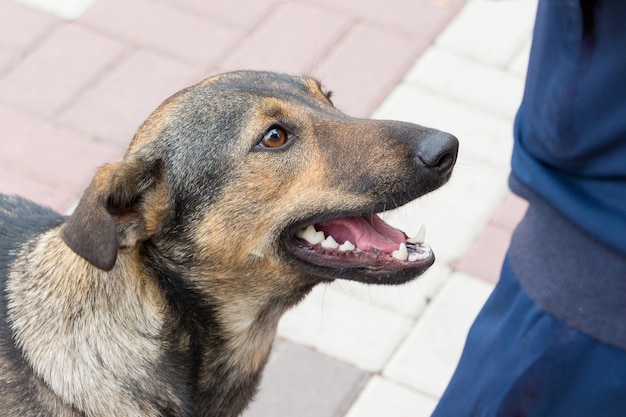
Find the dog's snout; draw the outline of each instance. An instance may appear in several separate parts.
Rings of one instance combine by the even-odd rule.
[[[435,169],[442,174],[446,174],[451,171],[456,161],[459,143],[457,138],[450,134],[443,132],[437,132],[429,137],[420,144],[418,155],[417,155],[423,164],[430,168]]]

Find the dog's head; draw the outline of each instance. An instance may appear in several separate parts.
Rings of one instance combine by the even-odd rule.
[[[458,140],[449,134],[417,125],[391,121],[365,120],[348,117],[333,106],[330,96],[315,79],[257,72],[234,72],[210,78],[171,97],[156,110],[139,129],[122,161],[102,167],[62,230],[63,240],[78,254],[101,270],[112,270],[120,253],[138,254],[170,269],[186,269],[186,275],[196,277],[194,286],[207,285],[214,279],[236,287],[262,285],[284,290],[286,281],[311,283],[339,278],[382,284],[402,283],[424,272],[435,261],[431,248],[384,223],[375,213],[405,204],[441,186],[449,179],[456,159]]]

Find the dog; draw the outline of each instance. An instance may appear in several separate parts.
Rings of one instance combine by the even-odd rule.
[[[373,284],[402,284],[421,274],[435,261],[431,247],[384,222],[376,213],[403,205],[443,185],[450,177],[457,158],[458,140],[451,134],[409,123],[350,118],[335,107],[328,92],[313,78],[244,70],[211,77],[170,97],[143,122],[121,160],[100,167],[72,214],[67,217],[16,196],[0,196],[0,413],[4,416],[194,416],[233,417],[241,414],[254,394],[276,334],[278,319],[318,284],[344,279]]]

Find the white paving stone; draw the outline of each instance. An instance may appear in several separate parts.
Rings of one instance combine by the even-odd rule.
[[[525,78],[527,70],[531,47],[531,39],[528,39],[521,49],[511,62],[507,68],[508,71],[517,76],[521,78]]]
[[[437,94],[452,98],[471,107],[504,117],[508,120],[514,117],[521,100],[523,88],[523,79],[504,70],[469,59],[436,46],[429,49],[419,60],[406,76],[405,80],[409,83],[423,88]]]
[[[424,310],[428,303],[447,280],[452,272],[443,262],[436,262],[427,272],[409,283],[396,286],[366,285],[357,282],[338,280],[331,285],[347,295],[372,305],[377,306],[409,318],[417,318]]]
[[[374,114],[375,119],[395,119],[419,124],[432,127],[449,132],[455,135],[460,140],[459,155],[459,166],[499,166],[508,171],[513,141],[513,117],[496,117],[486,111],[481,111],[472,106],[408,83],[402,83],[393,91]]]
[[[493,289],[493,285],[460,273],[455,273],[448,282],[440,291],[385,369],[383,375],[388,378],[406,384],[415,389],[438,398],[442,395],[460,357],[467,333],[472,322]]]
[[[376,118],[397,119],[430,126],[453,133],[460,139],[460,153],[454,177],[445,187],[405,207],[385,214],[384,219],[410,233],[424,223],[428,226],[427,240],[433,247],[438,259],[433,275],[445,278],[431,281],[434,300],[426,306],[413,309],[394,308],[378,292],[370,299],[371,303],[407,316],[419,315],[412,330],[384,369],[383,376],[373,377],[346,417],[403,416],[429,416],[453,373],[462,350],[469,327],[492,290],[493,285],[461,273],[449,273],[449,267],[464,254],[477,235],[483,230],[492,210],[505,195],[512,141],[513,120],[521,100],[537,0],[470,0],[452,23],[375,113]],[[343,289],[361,301],[365,298],[350,285]]]
[[[279,336],[295,343],[306,345],[330,356],[369,371],[380,371],[411,327],[412,320],[401,315],[362,301],[331,285],[327,286],[320,285],[302,302],[282,317],[278,330]]]
[[[28,6],[64,19],[72,20],[78,18],[99,0],[11,0],[13,1]]]
[[[538,1],[532,0],[508,0],[504,1],[486,0],[474,0],[467,3],[454,20],[437,39],[437,45],[463,56],[500,68],[506,68],[524,46],[532,30]]]
[[[483,229],[493,210],[506,194],[509,163],[513,141],[512,136],[513,117],[496,117],[483,110],[478,110],[468,105],[414,85],[403,83],[396,88],[373,116],[383,119],[397,119],[430,126],[453,133],[459,138],[460,144],[458,161],[451,181],[444,187],[400,209],[385,214],[384,219],[410,234],[416,232],[422,223],[427,225],[427,241],[433,248],[439,263],[447,264],[459,259]]]
[[[436,399],[409,389],[406,387],[381,377],[374,377],[369,382],[355,403],[345,417],[429,417],[432,413],[436,405]]]
[[[426,224],[428,231],[426,241],[433,249],[438,263],[448,265],[460,259],[487,223],[493,211],[506,195],[506,171],[486,166],[476,167],[459,167],[450,182],[442,188],[396,210],[385,213],[383,217],[387,222],[406,231],[417,230],[421,224]]]

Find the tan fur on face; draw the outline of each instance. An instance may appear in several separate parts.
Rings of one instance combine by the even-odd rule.
[[[308,89],[312,96],[316,97],[320,100],[330,104],[333,104],[329,98],[331,92],[324,90],[320,82],[314,78],[308,77],[304,77],[303,81],[305,85]]]
[[[353,195],[348,198],[328,181],[333,171],[325,162],[318,143],[313,137],[313,124],[310,120],[304,129],[310,133],[300,139],[299,149],[291,149],[287,152],[253,152],[236,168],[236,173],[221,193],[221,197],[206,214],[197,231],[197,242],[202,258],[210,259],[211,265],[206,266],[213,271],[237,271],[251,259],[257,259],[252,265],[254,270],[272,271],[268,275],[285,273],[282,262],[274,267],[265,264],[260,269],[258,263],[267,262],[266,255],[272,255],[272,246],[276,237],[291,219],[304,217],[307,212],[318,212],[325,208],[329,210],[341,207],[359,206],[368,203],[365,197]],[[254,111],[257,115],[244,130],[244,136],[254,137],[271,123],[278,113],[287,119],[292,118],[304,125],[310,116],[291,103],[287,103],[275,98],[268,98]],[[274,288],[268,288],[268,292],[274,291]]]
[[[275,300],[289,297],[299,285],[303,289],[312,284],[302,277],[300,272],[289,267],[276,253],[276,239],[286,225],[293,219],[318,212],[324,207],[331,210],[341,207],[360,206],[367,203],[366,198],[354,195],[349,198],[334,187],[329,180],[332,170],[325,162],[319,144],[310,137],[301,137],[300,147],[283,153],[267,152],[254,152],[236,169],[237,173],[222,191],[221,196],[200,223],[195,236],[199,259],[207,259],[198,270],[198,289],[210,288],[210,295],[223,303],[220,318],[224,328],[230,335],[231,363],[247,371],[256,370],[263,363],[272,343],[278,321],[283,312],[293,304]],[[256,108],[256,116],[244,131],[246,136],[253,137],[272,123],[277,114],[286,119],[296,119],[303,125],[307,123],[308,115],[292,104],[273,98],[267,98]],[[204,275],[212,278],[205,285],[201,284]],[[307,129],[313,137],[313,123],[309,122]],[[258,322],[262,314],[266,315],[264,323]],[[273,306],[273,310],[268,311],[268,306]]]
[[[0,215],[0,234],[7,230],[8,242],[0,248],[0,258],[5,260],[7,319],[13,337],[0,344],[0,383],[0,400],[14,415],[151,416],[160,415],[230,417],[240,415],[254,395],[282,314],[301,300],[317,284],[341,278],[372,283],[403,283],[424,271],[428,262],[399,264],[376,252],[340,257],[303,246],[291,233],[308,224],[346,216],[366,216],[394,204],[404,204],[443,184],[448,179],[418,161],[442,132],[400,122],[353,119],[335,108],[317,80],[263,72],[239,71],[210,78],[167,99],[141,126],[122,160],[101,168],[68,219],[25,200],[0,199],[0,207],[16,215]],[[276,144],[262,138],[280,128],[288,134]]]
[[[137,131],[126,152],[126,156],[137,151],[151,142],[159,138],[167,126],[169,121],[177,112],[183,95],[181,91],[167,100],[152,113],[142,124]]]

